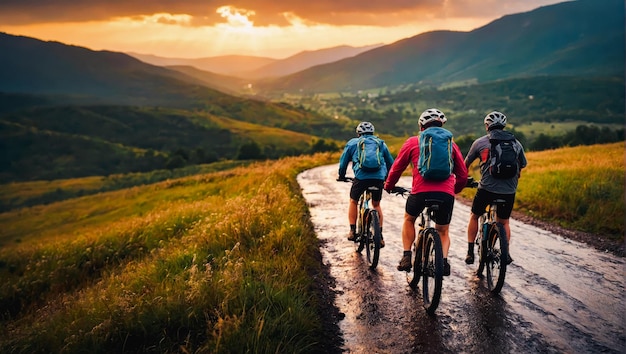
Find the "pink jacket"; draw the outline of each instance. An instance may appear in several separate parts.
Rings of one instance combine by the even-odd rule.
[[[468,174],[461,151],[457,145],[453,141],[453,156],[454,166],[453,173],[446,181],[432,181],[423,179],[417,169],[419,156],[419,137],[415,136],[406,140],[402,147],[391,168],[385,183],[384,190],[391,190],[396,184],[404,171],[411,162],[412,166],[412,172],[413,178],[412,183],[411,194],[426,192],[444,192],[453,196],[461,191],[466,186]]]

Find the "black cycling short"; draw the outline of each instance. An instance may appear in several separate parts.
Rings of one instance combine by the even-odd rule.
[[[405,210],[407,214],[416,217],[421,213],[426,206],[425,200],[430,199],[435,199],[440,200],[443,202],[436,214],[434,220],[437,225],[446,225],[450,224],[455,200],[453,196],[444,192],[421,192],[423,193],[410,194],[407,200]]]
[[[503,219],[509,219],[514,205],[515,193],[511,194],[502,194],[490,192],[484,189],[479,188],[473,200],[472,206],[471,210],[473,214],[477,215],[481,215],[485,212],[488,205],[495,199],[502,199],[507,202],[502,205],[498,205],[497,211],[496,213],[498,218]]]
[[[363,179],[365,180],[354,179],[350,192],[350,198],[353,200],[358,201],[361,195],[368,187],[373,186],[378,187],[378,190],[372,191],[372,200],[376,201],[380,201],[382,198],[382,194],[384,182],[383,180],[375,179]]]

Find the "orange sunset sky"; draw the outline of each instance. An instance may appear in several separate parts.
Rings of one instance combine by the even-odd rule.
[[[562,0],[388,0],[378,1],[356,0],[0,0],[0,32],[31,37],[87,47],[91,49],[152,54],[165,57],[192,58],[235,54],[279,58],[284,58],[304,50],[314,50],[342,45],[361,46],[383,43],[387,44],[428,31],[441,29],[467,31],[477,28],[505,15],[532,10],[541,6],[562,2]]]

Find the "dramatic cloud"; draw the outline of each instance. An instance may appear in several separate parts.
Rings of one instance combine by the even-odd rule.
[[[555,3],[560,0],[390,0],[378,1],[356,0],[0,0],[0,31],[91,48],[152,54],[163,56],[198,57],[237,54],[276,57],[285,57],[303,50],[313,50],[341,45],[363,46],[383,43],[387,44],[431,30],[455,30],[468,31],[484,25],[504,15],[528,11],[544,5]]]
[[[150,16],[156,14],[186,15],[193,19],[188,24],[208,26],[232,20],[216,10],[225,6],[240,11],[257,26],[289,26],[291,16],[308,22],[339,26],[352,25],[398,26],[406,23],[435,18],[444,19],[452,17],[477,17],[490,18],[505,13],[514,13],[559,1],[541,0],[396,0],[374,1],[352,0],[292,0],[286,1],[262,0],[138,0],[0,0],[0,23],[7,25],[20,25],[40,23],[61,22],[105,21],[120,17]]]

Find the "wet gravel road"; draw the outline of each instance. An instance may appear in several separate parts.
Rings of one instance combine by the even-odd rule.
[[[395,270],[402,253],[400,233],[405,201],[402,197],[384,193],[382,201],[386,247],[382,249],[378,268],[374,271],[369,270],[363,255],[355,252],[353,244],[347,241],[347,206],[349,183],[336,182],[337,164],[308,170],[298,176],[298,181],[309,206],[316,232],[323,244],[321,253],[335,280],[336,305],[345,316],[339,323],[344,342],[343,351],[349,353],[626,353],[624,286],[624,260],[608,253],[601,253],[588,246],[512,219],[511,224],[513,238],[510,248],[514,263],[508,267],[504,289],[498,297],[489,293],[483,281],[475,276],[475,265],[465,265],[466,233],[469,208],[461,203],[456,202],[450,229],[451,243],[449,255],[452,275],[444,278],[442,299],[435,316],[428,316],[422,306],[421,295],[408,287],[405,273]],[[410,187],[410,178],[403,177],[397,185]]]

